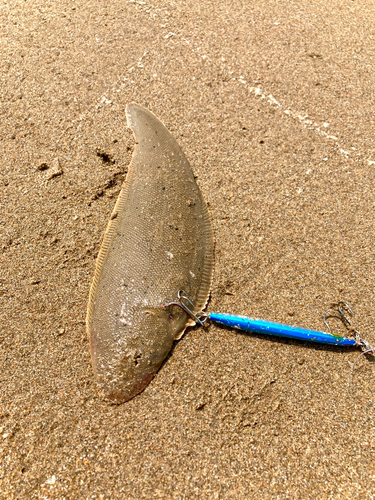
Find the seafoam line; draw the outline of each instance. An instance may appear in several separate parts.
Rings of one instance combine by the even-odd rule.
[[[328,122],[323,122],[320,124],[310,119],[308,115],[304,115],[289,108],[284,108],[280,102],[273,96],[265,92],[259,87],[251,87],[247,87],[248,92],[258,98],[265,101],[270,105],[281,110],[285,114],[291,118],[300,122],[304,128],[313,130],[327,140],[333,141],[336,145],[339,153],[347,159],[355,151],[357,156],[364,156],[354,148],[349,152],[350,148],[344,147],[339,144],[339,138],[326,130],[329,126]],[[375,165],[375,161],[369,158],[368,157],[367,162],[370,165]],[[243,84],[247,84],[241,76],[238,80]]]

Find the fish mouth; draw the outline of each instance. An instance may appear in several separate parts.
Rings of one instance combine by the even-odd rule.
[[[105,400],[112,404],[121,404],[130,400],[143,391],[152,379],[156,372],[152,372],[144,373],[136,378],[132,383],[126,382],[120,383],[117,379],[108,384],[98,382],[100,395]]]

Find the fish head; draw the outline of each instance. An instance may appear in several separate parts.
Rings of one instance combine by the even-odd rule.
[[[185,312],[175,308],[154,307],[138,309],[132,315],[128,314],[125,322],[120,319],[113,323],[111,329],[107,324],[105,329],[106,335],[101,332],[91,332],[91,354],[99,392],[102,398],[114,404],[120,404],[129,400],[141,392],[147,386],[158,370],[171,349],[174,340],[182,335],[187,325],[187,317]]]

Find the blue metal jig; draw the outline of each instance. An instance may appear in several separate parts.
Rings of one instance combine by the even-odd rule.
[[[297,340],[309,341],[317,343],[330,344],[341,346],[357,346],[356,340],[328,333],[305,329],[297,327],[285,325],[253,318],[216,313],[209,313],[208,318],[213,321],[223,325],[241,330],[264,334],[290,338]]]
[[[219,313],[206,313],[202,311],[194,313],[194,305],[184,290],[178,291],[178,300],[165,305],[170,306],[174,305],[180,307],[195,320],[198,325],[203,326],[208,319],[219,324],[245,331],[277,336],[318,343],[342,346],[360,347],[364,354],[374,354],[375,350],[367,341],[362,339],[357,331],[351,328],[354,338],[349,338],[329,333],[300,328],[249,317],[245,317]],[[337,316],[348,328],[351,324],[344,312],[345,308],[352,317],[354,313],[345,302],[341,302],[337,305],[337,309],[333,308],[326,311],[324,315],[324,321],[328,328],[330,327],[325,319],[329,316]]]

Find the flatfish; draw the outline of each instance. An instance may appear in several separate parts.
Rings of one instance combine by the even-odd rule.
[[[176,300],[179,290],[184,290],[195,305],[194,313],[201,310],[207,302],[211,283],[213,260],[213,232],[207,208],[196,182],[190,165],[177,143],[167,129],[151,112],[137,104],[131,103],[126,110],[128,124],[134,132],[136,144],[129,171],[107,227],[96,265],[95,273],[90,292],[87,316],[87,326],[93,367],[100,394],[104,398],[113,403],[122,403],[132,398],[143,390],[154,376],[172,347],[174,340],[181,338],[187,326],[195,324],[193,319],[180,307],[167,305]]]

